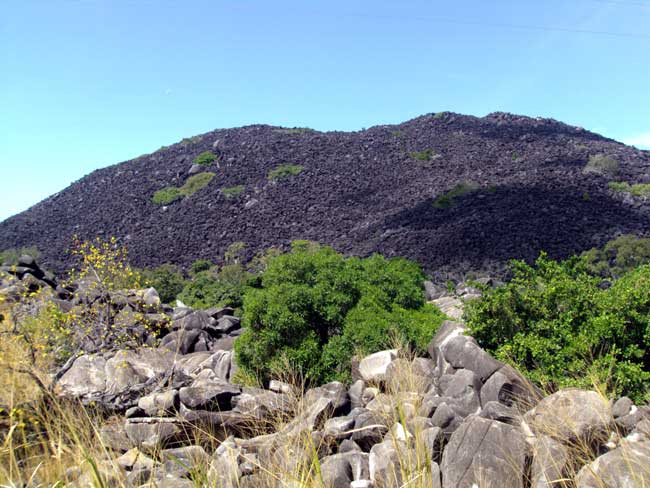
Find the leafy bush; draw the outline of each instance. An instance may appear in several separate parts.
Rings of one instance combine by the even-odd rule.
[[[155,192],[152,199],[153,203],[166,205],[182,198],[183,194],[179,188],[173,187],[167,187],[162,189]]]
[[[33,257],[37,259],[40,257],[40,251],[34,246],[28,246],[30,247],[12,248],[0,251],[0,264],[4,264],[13,265],[17,264],[20,256],[24,255],[28,255]]]
[[[613,176],[617,174],[619,169],[619,163],[611,157],[601,154],[591,155],[588,162],[583,169],[583,173],[595,173],[597,174]]]
[[[181,292],[187,283],[180,270],[175,266],[171,264],[164,264],[160,266],[152,269],[146,269],[142,271],[143,277],[146,284],[155,288],[158,293],[160,298],[163,303],[172,303]]]
[[[399,258],[388,260],[378,254],[366,259],[346,258],[327,247],[304,241],[295,241],[289,253],[270,258],[258,286],[247,290],[243,302],[243,317],[244,333],[236,342],[235,347],[239,363],[246,371],[267,379],[272,371],[285,367],[287,362],[297,369],[311,382],[348,378],[351,355],[355,353],[364,354],[391,346],[393,338],[400,339],[422,352],[444,318],[436,308],[425,306],[422,284],[424,277],[418,264]]]
[[[238,185],[236,186],[224,188],[221,189],[222,194],[228,199],[231,199],[243,193],[245,189],[245,185]]]
[[[198,259],[192,263],[190,269],[191,273],[195,275],[203,271],[209,270],[213,265],[211,261],[207,259]]]
[[[270,171],[268,175],[268,179],[272,181],[287,178],[291,176],[299,174],[305,167],[299,165],[283,164],[274,169]]]
[[[450,190],[436,198],[433,203],[434,208],[443,209],[448,208],[454,205],[455,199],[462,196],[473,192],[479,190],[479,185],[471,181],[465,181],[459,183]]]
[[[215,161],[218,158],[215,154],[210,151],[205,151],[200,154],[194,159],[194,163],[202,165],[208,165]]]
[[[192,195],[198,191],[203,188],[212,180],[216,173],[206,172],[196,174],[189,177],[184,184],[179,190],[183,195],[188,196]]]
[[[467,323],[478,342],[500,360],[512,363],[523,371],[534,381],[546,388],[553,389],[569,386],[591,387],[594,381],[608,385],[614,393],[628,395],[637,400],[649,400],[650,394],[650,266],[643,266],[626,274],[610,288],[604,290],[599,287],[601,279],[589,273],[582,259],[575,258],[562,262],[555,262],[542,254],[533,267],[518,261],[513,263],[513,279],[507,284],[497,289],[485,289],[483,298],[470,304],[466,311]]]
[[[192,281],[188,282],[178,297],[184,304],[197,308],[206,308],[214,306],[230,306],[236,308],[241,307],[243,294],[246,288],[256,278],[239,264],[224,265],[220,270],[209,270],[197,272]]]
[[[595,275],[608,278],[617,278],[641,265],[650,264],[650,238],[642,238],[630,234],[620,236],[615,239],[608,242],[603,249],[594,248],[581,254],[583,261],[588,271]]]

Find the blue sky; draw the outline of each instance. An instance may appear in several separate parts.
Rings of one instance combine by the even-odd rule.
[[[345,130],[403,121],[421,114],[446,110],[481,116],[497,110],[554,118],[650,149],[650,0],[568,0],[340,1],[268,1],[4,0],[0,7],[0,220],[25,209],[99,167],[130,159],[186,137],[218,128],[258,123]]]

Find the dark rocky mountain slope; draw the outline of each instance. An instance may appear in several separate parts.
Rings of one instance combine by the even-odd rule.
[[[305,238],[332,245],[341,252],[364,255],[377,251],[389,256],[400,255],[417,260],[429,270],[476,270],[493,272],[510,258],[534,259],[542,249],[557,258],[601,244],[620,232],[650,233],[650,203],[642,197],[627,196],[607,189],[609,180],[650,183],[650,152],[638,150],[584,130],[552,120],[497,113],[481,118],[445,113],[426,115],[398,125],[374,127],[360,132],[325,132],[284,129],[261,125],[213,131],[162,149],[154,153],[96,171],[26,211],[0,223],[0,249],[35,244],[44,254],[44,262],[56,270],[70,263],[67,251],[74,233],[83,238],[114,236],[127,245],[134,264],[151,266],[169,262],[187,265],[199,258],[218,259],[233,241],[247,242],[249,258],[255,251]],[[195,156],[212,150],[220,159],[201,169],[217,173],[207,186],[196,193],[166,206],[152,203],[153,193],[167,186],[181,186],[187,179]],[[619,161],[620,167],[617,177],[582,172],[590,157],[600,153]],[[302,165],[302,173],[272,182],[267,173],[282,164]],[[462,182],[476,186],[476,190],[434,206],[436,200]],[[220,190],[244,184],[242,194],[228,198]],[[430,157],[421,152],[419,159],[412,153],[430,150]]]

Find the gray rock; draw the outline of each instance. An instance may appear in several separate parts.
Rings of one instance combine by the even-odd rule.
[[[496,371],[502,367],[502,363],[491,357],[488,353],[481,349],[473,338],[463,335],[458,335],[449,339],[445,344],[443,353],[445,359],[450,365],[456,369],[465,369],[473,372],[482,383]]]
[[[352,481],[369,478],[368,454],[360,452],[350,451],[327,456],[321,459],[321,473],[324,486],[330,488],[348,488]]]
[[[404,480],[400,466],[400,457],[406,458],[408,449],[405,444],[399,442],[389,441],[384,441],[373,445],[370,451],[369,458],[369,464],[370,478],[373,482],[373,486],[379,488],[398,488],[404,485]]]
[[[418,436],[422,444],[428,455],[429,459],[437,463],[441,461],[442,454],[443,450],[444,436],[441,428],[437,427],[430,427],[421,431]]]
[[[232,332],[234,330],[240,328],[240,319],[236,317],[228,315],[223,315],[217,320],[217,324],[214,328],[223,334],[227,334]]]
[[[99,430],[99,436],[103,445],[107,448],[115,451],[124,452],[135,446],[134,445],[126,434],[123,424],[112,423],[103,425]]]
[[[555,486],[561,487],[563,485],[557,481],[565,478],[569,460],[569,455],[566,447],[558,441],[546,436],[537,437],[533,446],[533,460],[531,468],[531,488],[547,488]]]
[[[365,410],[356,416],[354,430],[351,439],[357,443],[364,452],[368,452],[374,444],[381,442],[384,436],[388,432],[388,428],[385,424],[385,419],[375,412]]]
[[[152,417],[173,414],[179,408],[179,398],[178,391],[172,389],[163,392],[155,393],[141,397],[138,401],[138,407],[148,416]]]
[[[304,395],[303,403],[308,405],[314,403],[320,398],[325,398],[331,400],[333,409],[332,414],[337,416],[346,414],[350,411],[351,403],[347,388],[343,383],[334,381],[309,390]]]
[[[645,488],[650,486],[650,442],[627,443],[599,457],[590,464],[583,467],[579,472],[576,478],[576,488]]]
[[[386,372],[389,364],[397,358],[397,350],[383,350],[365,357],[359,362],[359,372],[363,380],[367,382],[382,383],[386,377]]]
[[[192,164],[188,171],[188,175],[192,175],[203,172],[205,170],[204,169],[203,165],[197,164]]]
[[[257,419],[277,419],[288,416],[291,411],[291,401],[289,396],[285,394],[277,393],[259,388],[244,387],[241,394],[233,400],[233,410]]]
[[[516,410],[512,409],[512,408],[497,402],[491,401],[486,404],[481,410],[479,414],[480,417],[505,423],[512,425],[517,425],[521,422],[521,417]]]
[[[174,319],[172,323],[172,329],[175,330],[183,329],[188,330],[208,330],[211,326],[211,318],[204,310],[191,310],[189,311],[185,310],[177,312],[179,318]]]
[[[440,380],[440,388],[443,396],[449,398],[446,402],[456,413],[463,418],[471,414],[479,414],[481,406],[479,394],[481,386],[480,380],[472,371],[465,369],[460,369],[452,375],[443,375]]]
[[[161,460],[164,464],[164,471],[179,477],[187,475],[193,468],[202,469],[211,462],[211,458],[201,446],[194,445],[177,448],[161,450],[160,456]]]
[[[463,324],[448,320],[443,322],[428,346],[428,352],[432,359],[435,366],[437,376],[441,376],[450,372],[454,368],[445,358],[445,352],[449,342],[454,338],[463,335],[467,329]]]
[[[106,391],[110,394],[116,394],[125,392],[133,386],[145,383],[150,380],[158,376],[161,376],[172,368],[174,357],[173,353],[168,352],[157,349],[144,348],[139,350],[125,350],[119,351],[110,359],[106,363],[105,369],[106,375]]]
[[[125,432],[131,442],[136,446],[142,449],[151,450],[158,449],[177,441],[183,430],[177,421],[166,421],[174,419],[150,418],[145,422],[135,422],[131,419],[125,423]]]
[[[106,372],[105,374],[106,361],[102,356],[94,355],[83,355],[76,359],[69,370],[60,378],[58,385],[64,395],[68,395],[78,397],[96,394],[104,392],[106,388]]]
[[[524,488],[527,446],[524,436],[519,429],[509,425],[471,415],[453,434],[444,450],[441,466],[443,488],[452,488],[469,487],[473,485],[506,488]]]
[[[231,401],[233,397],[241,393],[240,388],[224,381],[216,379],[207,379],[197,378],[190,387],[184,387],[179,390],[180,401],[189,408],[194,409],[200,409],[224,411],[232,408]]]
[[[612,408],[612,414],[615,419],[622,417],[629,414],[633,406],[632,400],[627,397],[623,396],[617,400],[614,404]]]
[[[594,441],[602,441],[606,440],[613,422],[611,407],[608,400],[602,397],[596,392],[571,388],[561,390],[545,398],[532,410],[525,414],[525,420],[536,435],[545,435],[565,443],[579,442],[589,444]]]

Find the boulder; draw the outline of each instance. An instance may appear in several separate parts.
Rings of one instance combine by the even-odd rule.
[[[467,330],[466,326],[457,322],[446,320],[441,325],[433,338],[430,342],[427,348],[435,366],[437,377],[453,371],[453,366],[445,359],[445,351],[449,342],[454,338],[463,335]]]
[[[178,391],[174,389],[171,389],[166,391],[153,393],[142,397],[138,400],[138,406],[147,416],[152,417],[170,415],[177,411],[179,405],[179,396]]]
[[[173,353],[168,352],[158,349],[145,348],[138,350],[123,350],[119,351],[110,359],[106,363],[105,369],[106,375],[106,389],[107,393],[114,394],[123,393],[133,386],[145,383],[149,380],[162,375],[171,370],[173,363],[174,357]]]
[[[606,440],[608,436],[614,421],[609,401],[593,391],[571,388],[561,390],[545,398],[532,410],[525,414],[525,420],[534,433],[538,435],[546,435],[564,443],[576,443],[589,444]]]
[[[523,488],[527,455],[527,446],[524,435],[519,429],[503,423],[474,416],[470,416],[452,435],[443,453],[441,467],[443,488],[464,488],[474,485],[507,488]]]
[[[481,384],[479,379],[471,370],[462,369],[451,375],[443,375],[440,379],[440,389],[445,401],[457,414],[463,418],[471,414],[479,414],[481,406],[479,395]]]
[[[364,452],[368,452],[374,444],[381,442],[388,429],[386,425],[386,420],[376,413],[365,409],[360,409],[361,411],[355,418],[354,430],[351,439],[359,445]]]
[[[556,485],[562,486],[556,482],[566,477],[566,473],[569,461],[569,455],[566,447],[558,441],[547,436],[541,436],[535,439],[533,446],[533,460],[531,468],[531,488],[548,488]]]
[[[179,395],[181,403],[187,407],[193,409],[215,410],[220,411],[231,410],[232,406],[231,401],[233,397],[238,395],[242,392],[239,387],[215,378],[196,378],[191,386],[180,388]]]
[[[591,463],[580,470],[576,478],[575,488],[645,488],[650,486],[650,441],[634,443],[627,443],[599,457]]]
[[[369,465],[368,454],[355,451],[349,451],[324,457],[320,461],[321,466],[320,468],[324,486],[328,488],[349,488],[351,482],[358,480],[367,479],[369,476]]]
[[[473,372],[481,382],[485,381],[496,371],[502,367],[502,364],[491,356],[479,346],[473,338],[460,334],[449,338],[445,344],[443,353],[446,361],[455,369],[465,369]]]
[[[126,434],[131,442],[136,446],[142,449],[155,450],[175,442],[178,440],[183,431],[178,421],[174,419],[164,418],[147,418],[145,419],[131,419],[126,422],[125,427]]]
[[[386,350],[384,351],[380,351],[365,357],[359,362],[359,372],[363,381],[378,383],[383,382],[386,378],[386,372],[389,364],[397,358],[397,350]]]
[[[70,369],[59,379],[58,386],[63,394],[78,397],[103,393],[106,388],[106,372],[105,374],[106,361],[101,355],[83,355],[75,359]]]

